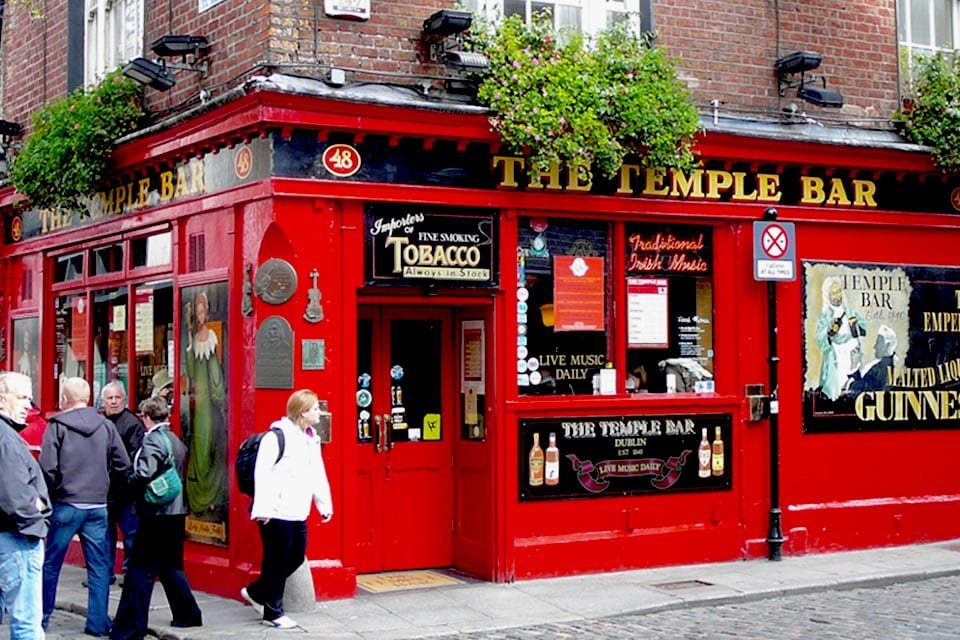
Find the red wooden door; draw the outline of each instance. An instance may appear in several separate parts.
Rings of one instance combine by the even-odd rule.
[[[454,418],[455,361],[451,311],[440,309],[371,307],[361,309],[358,321],[358,426],[357,430],[358,482],[358,571],[362,573],[418,568],[451,566],[453,559],[453,489],[452,458],[455,433]]]

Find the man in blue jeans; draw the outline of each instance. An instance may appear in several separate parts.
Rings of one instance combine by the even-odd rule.
[[[13,640],[43,640],[44,634],[41,626],[42,614],[42,567],[44,555],[43,539],[47,533],[46,517],[50,514],[50,502],[41,471],[25,443],[18,434],[25,427],[32,396],[32,385],[29,377],[18,373],[4,372],[0,374],[0,607],[5,606],[9,614],[10,635]]]
[[[49,420],[44,436],[39,460],[53,501],[53,513],[47,538],[43,568],[43,628],[47,628],[55,603],[57,584],[67,550],[74,535],[79,534],[87,570],[88,594],[88,609],[84,633],[94,636],[107,636],[111,625],[107,610],[110,575],[107,526],[107,497],[111,482],[125,482],[130,465],[129,457],[115,426],[95,409],[87,406],[90,396],[90,386],[81,378],[66,378],[61,382],[60,401],[61,412]]]

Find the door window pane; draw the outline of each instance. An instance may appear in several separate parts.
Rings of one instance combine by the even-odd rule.
[[[117,380],[121,382],[129,395],[129,378],[127,332],[128,307],[126,286],[112,289],[94,292],[93,314],[93,379],[92,390],[97,407],[100,402],[100,391],[107,382]]]
[[[134,294],[134,346],[137,377],[132,394],[135,407],[143,400],[154,395],[163,396],[171,406],[175,395],[175,385],[172,377],[173,369],[173,288],[170,280],[137,285]]]
[[[391,419],[391,438],[395,441],[422,440],[428,433],[438,435],[435,439],[442,439],[442,430],[439,423],[441,414],[441,324],[440,320],[392,320],[390,330]]]
[[[599,371],[609,359],[607,326],[609,299],[609,279],[606,273],[609,264],[608,225],[537,218],[521,218],[519,223],[517,317],[517,374],[520,394],[590,394],[599,392]]]
[[[55,298],[54,303],[55,335],[55,363],[53,371],[54,388],[59,389],[59,380],[63,377],[87,377],[88,339],[88,304],[85,294],[71,294]]]

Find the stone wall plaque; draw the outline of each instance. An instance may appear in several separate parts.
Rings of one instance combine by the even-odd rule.
[[[293,349],[294,341],[293,332],[288,322],[281,316],[270,316],[264,320],[256,334],[255,351],[256,358],[255,371],[255,388],[270,389],[293,389]]]
[[[297,275],[291,264],[279,258],[271,258],[264,262],[257,271],[254,280],[254,293],[267,303],[278,305],[287,301],[293,296],[297,286]]]

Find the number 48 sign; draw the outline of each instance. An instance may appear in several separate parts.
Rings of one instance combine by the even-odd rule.
[[[359,153],[353,146],[346,144],[333,144],[324,151],[322,158],[323,166],[328,172],[337,177],[348,177],[354,175],[360,169],[361,163],[361,158]]]
[[[759,221],[753,223],[754,251],[754,279],[759,280],[775,280],[792,281],[796,279],[796,263],[795,228],[793,223],[774,221]]]

